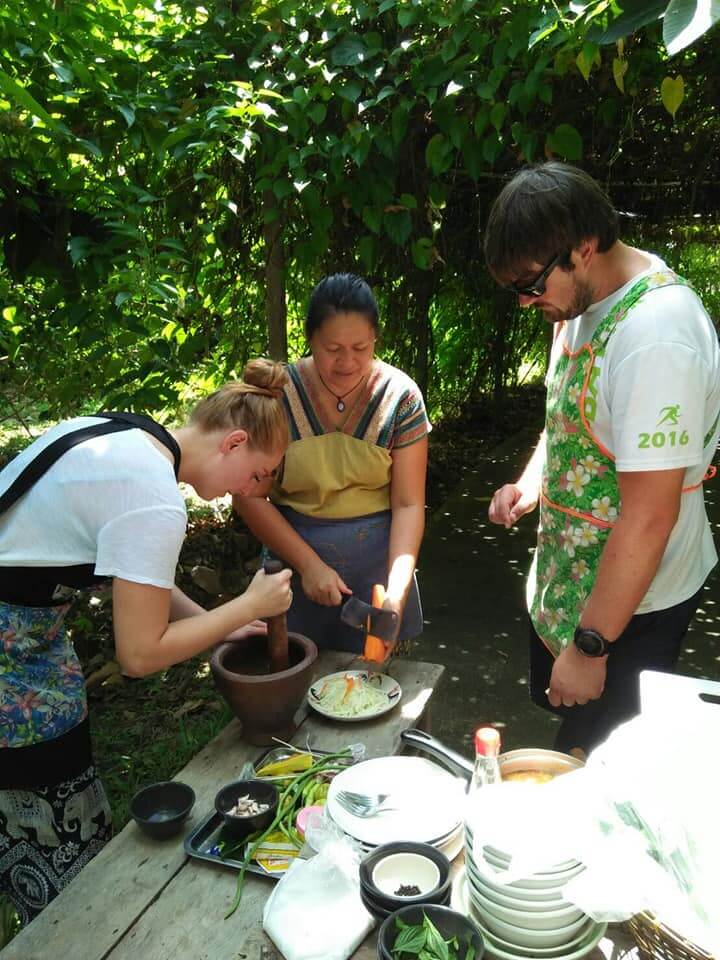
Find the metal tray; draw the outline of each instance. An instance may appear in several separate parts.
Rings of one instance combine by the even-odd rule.
[[[184,840],[184,848],[188,856],[238,870],[242,868],[242,861],[230,857],[222,858],[218,852],[212,852],[217,846],[223,826],[222,817],[213,809],[194,829]],[[253,774],[265,765],[285,759],[295,752],[285,747],[267,749],[252,765]],[[284,871],[276,874],[269,874],[253,860],[246,867],[247,872],[256,874],[276,881],[284,875]],[[313,855],[313,851],[306,845],[300,852],[299,857],[307,858]],[[312,750],[313,755],[320,757],[329,751]],[[267,782],[272,782],[276,779],[286,779],[286,778],[268,778]],[[238,778],[243,779],[244,769]]]
[[[213,852],[217,846],[223,826],[222,817],[214,810],[184,839],[184,850],[191,857],[238,870],[242,868],[242,861],[230,857],[222,858],[218,852]],[[269,874],[254,861],[250,861],[247,866],[247,872],[252,873],[275,880],[284,875],[284,871],[276,874]]]

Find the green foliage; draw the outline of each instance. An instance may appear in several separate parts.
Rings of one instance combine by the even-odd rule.
[[[183,0],[165,5],[129,0],[43,2],[6,0],[0,14],[0,382],[17,401],[44,396],[48,416],[97,405],[172,409],[239,371],[247,357],[268,350],[265,301],[267,225],[279,225],[285,266],[291,356],[304,350],[298,321],[309,289],[323,272],[350,268],[366,274],[380,296],[386,328],[386,358],[408,368],[441,406],[453,391],[501,386],[539,345],[511,332],[539,327],[512,318],[507,303],[499,308],[480,256],[477,236],[499,179],[522,163],[554,156],[581,163],[602,178],[699,177],[718,128],[712,87],[701,80],[717,66],[717,52],[692,28],[695,47],[674,59],[671,79],[660,38],[662,5],[596,1],[567,10],[529,1],[514,7],[474,0],[375,0],[353,3],[220,0],[208,8]],[[672,0],[667,13],[680,17],[684,4]]]

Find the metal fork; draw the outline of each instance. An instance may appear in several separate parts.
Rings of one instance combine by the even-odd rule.
[[[390,796],[386,794],[367,795],[349,791],[339,790],[336,796],[337,802],[348,812],[355,816],[362,818],[372,817],[383,809],[388,810],[396,808],[384,807],[385,802]]]

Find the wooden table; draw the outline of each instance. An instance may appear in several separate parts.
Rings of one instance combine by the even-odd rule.
[[[261,929],[262,909],[275,881],[248,873],[240,907],[228,921],[222,918],[233,898],[237,872],[185,856],[181,839],[212,809],[215,795],[221,786],[237,777],[245,761],[254,760],[262,751],[241,741],[238,721],[233,721],[176,776],[195,790],[197,800],[183,836],[164,841],[151,841],[131,821],[48,907],[0,953],[2,960],[263,960],[276,960],[280,955]],[[327,750],[342,748],[350,742],[365,742],[368,758],[398,753],[401,746],[401,731],[420,724],[427,715],[432,694],[444,671],[442,666],[399,659],[387,671],[399,681],[404,691],[400,706],[389,714],[370,722],[347,724],[330,722],[306,709],[293,742]],[[316,676],[347,668],[354,662],[351,654],[325,652],[318,660]],[[625,951],[626,942],[614,935],[587,959],[634,957]],[[355,960],[376,960],[374,932],[355,954]]]

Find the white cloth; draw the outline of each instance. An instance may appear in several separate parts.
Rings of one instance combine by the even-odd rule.
[[[94,563],[96,575],[118,577],[137,583],[172,589],[178,557],[187,524],[186,508],[174,475],[172,463],[154,446],[147,434],[136,428],[87,440],[66,452],[0,519],[0,566],[58,566]],[[52,441],[76,429],[107,421],[85,416],[58,424],[24,450],[0,474],[0,494],[6,490],[27,463]]]
[[[675,285],[647,292],[620,323],[609,340],[605,354],[594,361],[598,372],[590,381],[597,388],[595,416],[590,425],[599,440],[613,454],[618,472],[669,470],[686,466],[685,487],[700,483],[717,449],[720,402],[720,351],[714,326],[697,295],[687,286]],[[669,608],[689,598],[698,590],[718,560],[700,489],[682,495],[680,514],[655,577],[637,612],[642,613]],[[564,326],[552,349],[551,370],[564,344],[573,352],[590,341],[599,324],[644,272]],[[668,268],[664,262],[648,252],[648,274]],[[712,441],[702,446],[706,432],[713,430]],[[592,405],[586,406],[586,413],[592,413]]]

